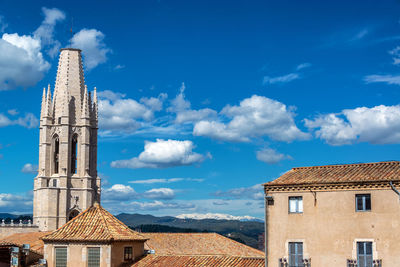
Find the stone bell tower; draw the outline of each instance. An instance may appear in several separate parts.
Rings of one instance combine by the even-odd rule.
[[[63,225],[82,211],[91,206],[96,202],[100,202],[100,179],[97,175],[97,143],[98,111],[96,91],[95,87],[92,98],[85,85],[82,64],[81,50],[77,49],[68,48],[61,49],[56,80],[52,99],[50,87],[43,92],[40,121],[39,162],[38,174],[34,181],[34,198],[33,217],[34,223],[42,231],[54,230]]]

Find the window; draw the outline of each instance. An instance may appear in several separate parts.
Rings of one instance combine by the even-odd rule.
[[[303,267],[303,243],[301,242],[289,242],[289,267]]]
[[[298,196],[294,197],[289,197],[289,213],[302,213],[303,211],[303,203],[302,198],[301,196]]]
[[[369,194],[357,194],[356,197],[356,211],[370,211],[371,209],[371,195]]]
[[[75,135],[72,137],[71,148],[71,173],[74,174],[77,172],[77,146],[78,140],[77,135]]]
[[[55,250],[55,267],[67,267],[67,248],[65,247],[56,247]]]
[[[53,171],[56,175],[59,171],[59,138],[57,135],[53,138],[54,140],[54,153],[53,157],[54,165],[54,169]]]
[[[357,242],[357,257],[358,267],[373,267],[373,259],[372,246],[372,242]]]
[[[57,179],[53,179],[53,187],[57,187]]]
[[[88,248],[88,267],[99,267],[100,265],[100,247],[92,247]]]
[[[129,261],[133,259],[133,252],[132,247],[125,247],[124,250],[124,261]]]

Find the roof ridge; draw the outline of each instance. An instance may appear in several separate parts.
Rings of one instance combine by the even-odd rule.
[[[92,206],[99,210],[98,212],[100,213],[100,215],[104,222],[106,227],[105,228],[108,235],[112,238],[113,238],[113,236],[110,232],[108,225],[109,227],[109,225],[107,221],[102,212],[100,212],[100,210],[105,210],[99,205],[96,206]]]
[[[400,164],[400,161],[392,160],[394,161],[385,161],[377,162],[359,163],[340,164],[339,164],[319,165],[315,166],[293,167],[292,170],[301,169],[307,169],[326,168],[342,167],[353,166],[358,166],[369,165],[388,164]]]

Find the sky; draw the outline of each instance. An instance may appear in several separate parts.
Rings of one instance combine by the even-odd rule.
[[[261,184],[275,179],[293,167],[400,160],[400,1],[115,1],[0,1],[0,212],[32,213],[32,190],[38,159],[40,105],[43,87],[54,87],[60,47],[82,48],[86,83],[90,91],[96,86],[99,96],[98,172],[102,180],[102,205],[116,215],[121,212],[160,215],[202,214],[213,213],[263,218],[263,194]]]

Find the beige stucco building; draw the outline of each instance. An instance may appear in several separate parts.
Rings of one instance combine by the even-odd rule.
[[[347,266],[353,267],[400,266],[399,252],[400,248],[400,208],[399,193],[396,188],[400,188],[400,161],[372,163],[294,168],[275,180],[264,184],[266,199],[266,260],[269,267],[284,266]]]

